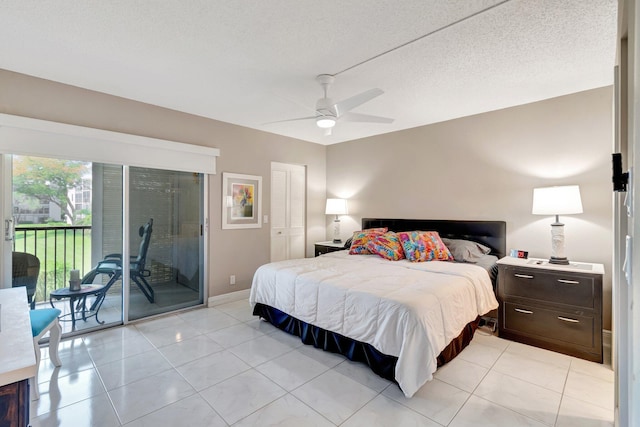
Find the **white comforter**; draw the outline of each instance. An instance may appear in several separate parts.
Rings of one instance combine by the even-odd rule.
[[[395,378],[406,396],[410,397],[425,383],[430,380],[437,367],[436,358],[452,339],[458,336],[466,324],[498,306],[488,273],[483,268],[470,264],[433,261],[420,263],[405,261],[387,261],[375,255],[348,255],[346,250],[312,258],[276,262],[261,266],[254,276],[250,297],[250,304],[261,303],[276,308],[302,321],[371,345],[384,354],[398,357]]]

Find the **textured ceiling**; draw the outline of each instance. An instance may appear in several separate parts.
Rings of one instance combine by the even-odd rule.
[[[2,0],[0,4],[0,64],[1,68],[261,130],[323,144],[330,144],[395,131],[531,102],[612,84],[616,38],[617,0],[414,0],[408,1],[356,0],[349,1],[331,0],[232,0],[86,0],[82,1]],[[314,77],[323,73],[338,75],[329,93],[335,102],[377,86],[386,93],[352,111],[395,118],[392,124],[365,124],[340,121],[329,137],[311,121],[263,124],[268,122],[313,115],[316,101],[323,94]]]

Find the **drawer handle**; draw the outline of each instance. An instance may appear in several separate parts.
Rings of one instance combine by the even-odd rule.
[[[535,277],[531,275],[518,274],[514,274],[515,277],[527,279],[532,279]]]
[[[517,312],[525,314],[533,314],[533,311],[527,310],[517,308],[513,309]]]
[[[558,282],[566,284],[580,284],[580,282],[579,281],[571,280],[561,279],[557,279]]]
[[[569,318],[561,316],[556,317],[560,320],[567,322],[574,323],[580,323],[579,320]]]

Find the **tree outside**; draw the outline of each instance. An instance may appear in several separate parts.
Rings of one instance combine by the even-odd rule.
[[[48,211],[48,203],[54,204],[60,211],[64,222],[75,225],[79,219],[86,219],[87,215],[86,208],[80,210],[71,196],[76,189],[86,187],[88,182],[82,178],[90,173],[90,163],[70,160],[55,159],[24,156],[13,156],[13,184],[14,206],[40,207]],[[20,212],[16,221],[20,223]]]

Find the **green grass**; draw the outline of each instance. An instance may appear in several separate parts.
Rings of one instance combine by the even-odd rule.
[[[38,231],[32,230],[25,231],[17,227],[16,232],[14,250],[20,252],[26,252],[36,255],[41,262],[36,294],[36,302],[48,301],[50,292],[54,289],[68,287],[69,273],[71,269],[79,269],[81,277],[92,268],[91,261],[91,230],[75,230],[75,238],[72,230],[51,230],[42,225]],[[83,232],[84,234],[84,248],[83,245]],[[36,226],[28,226],[33,229]]]

